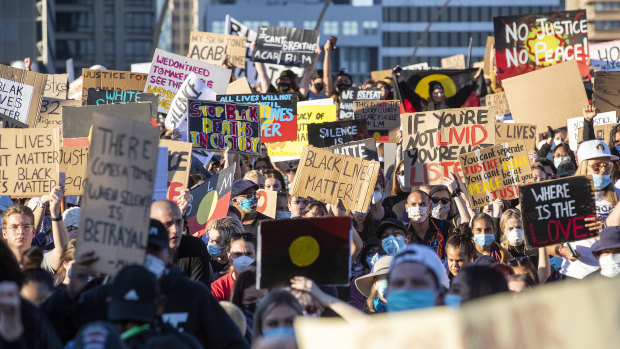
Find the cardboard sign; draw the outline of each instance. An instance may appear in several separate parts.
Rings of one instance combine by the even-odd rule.
[[[589,76],[588,32],[586,14],[586,10],[577,10],[538,14],[534,14],[500,17],[494,17],[494,23],[497,76],[498,81],[543,68],[565,61],[576,60],[579,64],[580,76]]]
[[[227,215],[231,197],[232,182],[234,181],[235,163],[232,166],[225,169],[210,178],[204,183],[190,190],[190,202],[186,210],[186,217],[189,230],[191,234],[198,232],[198,236],[202,236],[206,231],[206,226],[210,221],[224,217]]]
[[[597,209],[595,203],[591,177],[581,176],[570,177],[525,185],[521,187],[520,199],[524,231],[528,244],[533,247],[539,247],[590,238],[597,235],[584,226],[586,223],[583,218],[596,216]]]
[[[252,94],[252,91],[249,85],[246,77],[241,77],[230,83],[229,84],[226,91],[226,95],[245,94]]]
[[[365,119],[367,123],[369,135],[378,142],[390,142],[397,143],[396,135],[400,128],[400,101],[396,100],[372,101],[363,100],[365,101],[354,101],[354,115],[355,119]]]
[[[81,76],[69,83],[68,99],[75,100],[80,100],[82,99],[83,77]]]
[[[72,147],[60,147],[60,156],[59,171],[66,173],[65,190],[65,195],[83,195],[85,186],[85,182],[87,167],[87,162],[89,150],[89,146],[76,146]]]
[[[381,89],[377,88],[363,89],[358,88],[360,87],[352,87],[341,92],[340,98],[339,109],[339,119],[341,120],[354,118],[354,101],[359,100],[377,100],[381,99]]]
[[[547,126],[558,128],[565,126],[568,117],[581,115],[584,107],[589,104],[576,61],[570,61],[508,79],[502,82],[514,121],[520,123],[527,123],[536,125],[538,130],[546,130]]]
[[[457,54],[457,55],[446,57],[441,59],[441,68],[444,69],[466,69],[465,56],[462,54]]]
[[[373,160],[378,161],[378,155],[377,150],[376,143],[375,139],[371,138],[367,138],[359,141],[355,141],[328,147],[326,148],[330,150],[335,154],[339,154],[352,157],[357,157],[366,160]]]
[[[167,178],[168,190],[167,199],[176,202],[174,198],[180,194],[180,190],[187,187],[191,168],[192,144],[188,142],[182,142],[170,140],[160,140],[159,145],[167,147],[168,153],[168,161]]]
[[[589,44],[590,61],[591,67],[604,71],[620,71],[620,40],[608,41],[610,42],[592,43]]]
[[[348,285],[350,273],[350,263],[351,217],[319,217],[315,218],[307,218],[261,221],[258,233],[257,260],[257,288],[270,288],[290,285],[290,279],[296,276],[304,276],[311,279],[318,285]]]
[[[48,195],[52,188],[59,184],[58,165],[57,159],[59,151],[59,134],[57,129],[29,129],[0,129],[0,195],[6,195],[16,198],[24,198]]]
[[[224,94],[226,90],[231,74],[230,70],[194,59],[188,58],[159,49],[155,49],[151,68],[146,85],[143,90],[144,92],[155,93],[159,93],[159,106],[158,111],[162,113],[167,113],[171,107],[171,103],[178,91],[188,75],[193,72],[203,81],[205,85],[211,89],[217,94]]]
[[[82,146],[89,145],[89,136],[93,123],[93,114],[98,113],[106,115],[113,115],[128,120],[151,124],[151,104],[146,102],[138,103],[112,104],[107,105],[70,107],[64,107],[62,111],[62,130],[63,146]]]
[[[343,202],[345,209],[361,212],[366,212],[372,196],[380,166],[379,162],[360,159],[332,153],[330,150],[306,146],[303,151],[296,175],[289,191],[290,195],[304,197],[309,197],[328,204],[337,204],[339,200]]]
[[[620,72],[596,72],[594,78],[594,82],[593,86],[594,90],[592,98],[592,104],[597,108],[598,112],[605,112],[614,111],[620,114]]]
[[[82,100],[55,99],[55,98],[44,97],[41,104],[39,119],[36,124],[36,128],[46,128],[55,127],[62,128],[62,108],[70,106],[82,106]]]
[[[502,115],[509,114],[510,110],[506,96],[505,92],[498,93],[492,94],[487,94],[485,97],[486,106],[495,107],[497,115]]]
[[[535,150],[536,136],[536,126],[530,124],[508,123],[501,123],[497,122],[495,126],[495,143],[496,145],[517,140],[524,144],[526,151]]]
[[[251,154],[259,154],[261,138],[260,131],[259,106],[251,104],[228,103],[194,100],[188,100],[188,109],[189,113],[188,132],[193,147],[213,151],[224,151],[227,147],[232,152]]]
[[[340,121],[312,124],[307,125],[308,138],[309,144],[316,147],[322,148],[335,145],[339,145],[368,138],[368,132],[366,120],[342,120]]]
[[[272,190],[259,189],[257,192],[258,203],[257,204],[257,212],[261,213],[265,215],[274,219],[276,218],[277,200],[277,192]]]
[[[319,42],[320,35],[319,31],[306,29],[264,26],[259,26],[256,41],[256,46],[253,52],[253,58],[254,62],[259,62],[277,64],[287,66],[300,66],[306,68],[311,66],[315,52]]]
[[[202,100],[215,100],[216,96],[215,92],[204,83],[198,75],[194,73],[190,73],[185,80],[174,97],[171,104],[164,123],[167,130],[171,131],[177,129],[181,136],[180,140],[184,141],[188,141],[187,130],[187,108],[189,99]]]
[[[250,103],[260,105],[261,125],[261,139],[262,143],[290,141],[297,139],[297,94],[252,94],[248,95],[231,95],[217,96],[217,100],[221,102]]]
[[[612,132],[615,127],[619,124],[615,123],[613,124],[607,124],[598,126],[594,126],[594,130],[595,138],[604,142],[608,143]],[[583,141],[583,127],[578,128],[578,145]]]
[[[82,100],[86,100],[89,88],[99,89],[133,91],[144,91],[147,80],[147,74],[123,71],[107,70],[94,70],[83,68],[82,71]]]
[[[99,259],[90,266],[98,272],[114,275],[123,267],[130,264],[144,264],[148,237],[150,233],[149,224],[149,215],[152,199],[158,150],[158,129],[148,124],[95,113],[92,134],[92,143],[89,151],[87,173],[79,224],[80,233],[75,252],[79,255],[88,251],[96,251]]]
[[[0,113],[0,120],[1,126],[0,128],[28,128],[28,125],[17,120]]]
[[[158,95],[150,93],[131,91],[113,90],[97,89],[89,88],[86,101],[86,105],[99,105],[121,103],[146,102],[151,103],[151,117],[153,126],[157,126]]]
[[[46,79],[46,74],[42,74],[11,67],[10,66],[0,65],[0,113],[6,116],[28,125],[34,127],[39,115],[39,111],[45,87]]]
[[[48,97],[60,99],[67,99],[68,91],[68,74],[47,74],[47,78],[43,95],[44,97]]]
[[[242,37],[230,35],[212,33],[206,32],[192,31],[190,34],[189,50],[188,57],[194,59],[215,65],[222,65],[224,61],[224,54],[229,62],[236,67],[245,68],[245,56],[246,52],[245,39]]]
[[[490,77],[490,73],[495,65],[495,58],[493,53],[495,42],[495,38],[492,36],[487,36],[485,48],[485,51],[483,63],[483,71],[485,75]]]
[[[311,104],[304,104],[298,103],[297,110],[297,137],[296,141],[269,143],[267,144],[268,150],[268,154],[272,161],[276,162],[281,161],[286,161],[300,158],[304,146],[309,144],[308,137],[307,126],[311,124],[336,121],[338,120],[336,111],[337,106],[334,104],[323,105]]]
[[[463,171],[468,196],[471,208],[479,208],[489,205],[496,199],[511,200],[519,197],[519,186],[533,181],[530,164],[528,158],[528,151],[522,142],[518,141],[480,149],[470,153],[463,154],[459,156],[460,165]]]
[[[570,118],[566,120],[567,124],[567,130],[568,142],[570,147],[572,151],[577,151],[579,142],[582,137],[582,133],[584,122],[584,117],[577,117],[575,118]],[[615,111],[611,111],[609,112],[599,113],[595,116],[593,120],[593,124],[595,128],[605,125],[612,125],[618,123],[617,115]],[[607,138],[607,134],[605,137]]]
[[[418,113],[401,114],[403,137],[403,155],[406,187],[425,185],[441,184],[442,178],[456,173],[462,178],[462,171],[459,161],[459,154],[467,153],[495,144],[495,120],[494,109],[483,107],[477,108],[448,109]]]

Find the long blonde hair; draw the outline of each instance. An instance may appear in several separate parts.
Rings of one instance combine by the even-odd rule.
[[[618,202],[618,198],[615,192],[614,188],[614,184],[612,181],[608,186],[601,190],[596,191],[603,191],[603,198],[610,203],[613,208]],[[587,170],[591,160],[583,160],[579,165],[575,173],[575,176],[580,175],[584,176],[588,174]]]

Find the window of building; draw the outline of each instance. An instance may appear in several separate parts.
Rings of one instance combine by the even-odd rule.
[[[225,21],[213,21],[211,25],[211,32],[216,33],[224,33],[225,31]]]
[[[620,21],[593,21],[595,30],[613,30],[620,29]]]
[[[125,56],[128,61],[133,62],[140,62],[147,61],[151,55],[151,42],[146,40],[131,40],[125,42]]]
[[[359,34],[358,26],[358,22],[356,21],[344,21],[343,24],[342,31],[343,35],[354,36]]]
[[[152,13],[147,13],[131,12],[125,14],[125,28],[128,33],[152,33],[154,25],[154,17]]]
[[[616,11],[620,10],[620,2],[596,2],[594,5],[594,9],[597,11]]]
[[[303,28],[305,29],[314,30],[316,26],[316,21],[303,21]]]
[[[186,23],[190,22],[189,21],[189,17],[190,16],[187,15],[183,16],[183,21]]]
[[[363,30],[363,34],[366,35],[376,35],[378,31],[378,22],[376,21],[363,21],[362,24]]]
[[[149,7],[153,6],[153,1],[151,0],[125,0],[125,5],[129,6],[144,7]]]
[[[173,23],[179,23],[180,21],[180,19],[178,15],[174,15],[172,19]]]
[[[92,40],[79,40],[57,40],[56,43],[57,54],[57,58],[64,59],[73,58],[77,60],[94,60],[94,44]]]
[[[94,28],[93,14],[89,12],[59,12],[56,16],[56,30],[60,32],[93,32]]]
[[[105,40],[104,45],[104,59],[109,60],[113,60],[115,55],[114,42],[113,40]]]
[[[327,35],[338,35],[339,33],[339,25],[338,21],[325,21],[323,24],[323,30],[322,32]]]
[[[104,29],[108,31],[114,31],[115,27],[115,20],[114,22],[115,17],[113,13],[107,12],[104,15]]]
[[[243,24],[250,29],[257,31],[259,25],[260,26],[269,26],[271,22],[267,21],[243,21]]]
[[[291,28],[295,27],[294,22],[295,21],[279,21],[278,24],[279,27],[291,27]]]

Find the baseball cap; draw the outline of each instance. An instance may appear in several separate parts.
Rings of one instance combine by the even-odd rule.
[[[243,180],[238,180],[234,181],[232,185],[231,196],[233,198],[239,195],[243,192],[249,189],[253,188],[257,190],[259,189],[259,188],[258,184],[254,183],[253,181],[247,180],[241,179]]]
[[[611,226],[603,229],[600,234],[600,239],[592,245],[591,250],[592,254],[597,257],[605,250],[616,249],[620,249],[620,226]]]
[[[376,235],[380,240],[384,230],[389,226],[393,226],[402,229],[405,234],[407,230],[404,224],[397,219],[393,218],[390,218],[385,220],[380,223],[376,230]]]
[[[389,274],[390,267],[393,257],[391,256],[385,256],[378,259],[374,265],[371,273],[358,278],[355,281],[355,286],[364,296],[368,298],[375,278],[377,276],[385,275]]]
[[[169,237],[168,232],[164,225],[159,221],[154,219],[150,219],[149,233],[148,238],[148,244],[154,245],[162,249],[169,248]]]
[[[419,244],[409,244],[395,256],[392,261],[390,266],[390,270],[393,270],[396,265],[407,262],[415,262],[423,264],[431,270],[435,275],[440,285],[446,288],[449,288],[449,279],[444,266],[434,250],[427,246]]]
[[[110,290],[111,300],[108,307],[108,318],[113,321],[122,320],[132,320],[150,323],[154,318],[156,311],[156,300],[158,299],[160,291],[155,275],[142,266],[136,265],[130,265],[122,268],[115,277]]]
[[[613,161],[618,160],[617,156],[611,154],[609,147],[604,141],[598,140],[593,140],[585,141],[579,144],[578,151],[578,156],[579,164],[585,160],[601,157],[609,157]]]
[[[81,328],[77,334],[73,343],[73,349],[113,349],[120,348],[118,349],[126,348],[120,337],[120,333],[114,324],[102,321],[95,321],[87,324]]]

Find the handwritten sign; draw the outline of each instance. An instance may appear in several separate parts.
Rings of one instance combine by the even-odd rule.
[[[397,143],[396,136],[400,127],[400,102],[397,100],[378,100],[362,100],[360,101],[354,101],[354,115],[355,119],[363,119],[367,121],[369,135],[378,142],[390,142]]]
[[[306,68],[311,66],[315,50],[318,45],[320,35],[318,31],[305,29],[265,26],[259,26],[256,42],[256,46],[253,52],[253,58],[254,62],[270,63],[288,66],[300,66]]]
[[[246,52],[245,39],[242,37],[230,35],[212,33],[206,32],[192,31],[190,35],[189,52],[187,57],[216,65],[222,65],[224,61],[224,55],[234,67],[245,68],[245,58]]]
[[[263,143],[289,141],[297,139],[297,94],[251,94],[249,95],[231,95],[217,96],[217,100],[221,102],[251,103],[260,105],[261,125],[261,139]]]
[[[509,114],[510,110],[507,98],[505,92],[499,92],[501,93],[487,94],[485,97],[486,106],[491,106],[496,108],[496,115],[502,115]]]
[[[442,58],[441,61],[441,68],[444,69],[466,69],[465,58],[466,57],[462,54],[458,54],[456,55]]]
[[[343,144],[335,145],[326,148],[330,150],[335,154],[339,154],[347,156],[356,157],[366,160],[373,160],[378,161],[378,155],[377,150],[376,143],[375,139],[371,138],[367,138],[359,141],[354,141]]]
[[[594,80],[594,90],[592,98],[592,103],[597,109],[599,113],[604,112],[615,111],[616,113],[620,113],[620,72],[610,71],[600,71],[595,73]]]
[[[342,200],[346,209],[365,213],[368,208],[377,179],[380,163],[375,161],[369,161],[332,153],[330,150],[306,146],[303,151],[297,172],[290,189],[290,194],[294,196],[310,197],[328,204],[337,204],[338,200]]]
[[[259,146],[261,141],[259,111],[259,106],[250,104],[226,103],[195,100],[188,100],[189,119],[188,126],[189,134],[193,147],[213,151],[224,151],[227,147],[233,152],[252,154],[258,154],[260,150]]]
[[[155,93],[159,93],[159,112],[167,113],[171,107],[171,103],[187,76],[191,73],[195,73],[204,83],[208,87],[218,94],[224,94],[230,78],[231,72],[230,70],[207,63],[194,59],[188,58],[165,51],[157,48],[154,53],[152,64],[144,92]]]
[[[377,100],[381,99],[381,89],[377,88],[364,89],[360,89],[357,87],[351,87],[341,92],[340,98],[339,111],[339,119],[354,119],[354,101],[359,100]]]
[[[147,74],[123,71],[107,70],[95,70],[84,68],[82,70],[82,100],[86,100],[89,88],[113,90],[134,91],[143,91],[145,87],[147,79]]]
[[[481,148],[495,144],[495,118],[493,109],[482,107],[478,108],[449,109],[419,113],[410,113],[401,115],[403,135],[403,154],[406,187],[432,184],[441,184],[442,177],[449,177],[453,172],[462,177],[462,171],[459,161],[459,154],[468,153]]]
[[[597,68],[603,71],[620,71],[620,40],[597,43],[589,43],[591,66],[593,68]]]
[[[139,91],[131,91],[115,90],[97,89],[89,88],[86,101],[86,105],[98,105],[122,103],[145,102],[151,103],[151,117],[153,126],[157,126],[158,95]]]
[[[365,120],[343,120],[339,121],[313,124],[307,125],[308,139],[310,145],[321,148],[335,145],[344,144],[353,141],[357,141],[368,138],[368,134],[367,125]]]
[[[39,128],[62,127],[62,109],[65,107],[82,106],[82,101],[78,100],[56,99],[57,98],[44,97],[41,104],[39,119],[36,124],[36,127]]]
[[[42,74],[2,65],[0,65],[0,113],[6,116],[14,119],[31,127],[35,126],[38,116],[46,81],[46,74]]]
[[[99,258],[92,266],[98,272],[114,275],[124,266],[131,264],[144,264],[149,230],[149,215],[152,198],[158,149],[158,129],[148,124],[95,113],[92,134],[92,140],[88,158],[87,181],[84,189],[83,202],[80,218],[80,238],[77,243],[76,250],[78,255],[88,251],[96,251]]]
[[[0,128],[28,128],[28,125],[17,120],[9,117],[0,113],[0,120],[1,126]]]
[[[498,123],[495,124],[495,144],[497,145],[508,142],[519,140],[525,145],[526,151],[535,150],[536,126],[531,124],[509,123]]]
[[[613,124],[607,124],[598,126],[594,126],[594,132],[595,138],[608,143],[610,138],[612,135],[612,131],[617,128],[618,122]],[[583,127],[580,127],[578,131],[578,143],[581,143],[583,140]]]
[[[176,202],[174,198],[180,194],[180,192],[183,188],[187,188],[191,166],[192,144],[188,142],[184,142],[169,140],[160,140],[160,146],[165,146],[168,150],[168,177],[167,175],[168,190],[167,199]]]
[[[226,95],[243,94],[252,94],[252,91],[248,83],[248,81],[246,77],[241,77],[230,83],[227,88]]]
[[[65,195],[82,195],[84,191],[89,147],[87,146],[75,146],[71,147],[60,147],[59,171],[66,173],[65,191]]]
[[[519,185],[533,181],[527,148],[519,141],[512,142],[480,149],[473,152],[460,155],[459,159],[464,178],[471,207],[478,208],[491,204],[496,199],[511,200],[519,197]]]
[[[593,217],[597,214],[591,177],[575,176],[560,179],[530,184],[522,186],[520,199],[525,236],[530,246],[537,247],[563,243],[592,237],[598,234],[585,227],[585,217]]]
[[[67,99],[68,89],[68,74],[47,74],[47,77],[43,96],[48,97],[62,99]]]
[[[567,130],[568,142],[571,150],[576,151],[578,148],[579,140],[581,139],[584,122],[584,117],[577,117],[575,118],[570,118],[566,120],[567,126]],[[598,113],[593,120],[593,124],[596,130],[597,127],[605,125],[612,125],[618,122],[615,110],[610,112]]]

